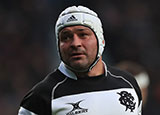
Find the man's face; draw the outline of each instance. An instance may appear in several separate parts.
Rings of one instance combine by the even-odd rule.
[[[59,47],[62,60],[69,66],[79,71],[88,69],[91,64],[92,64],[96,57],[97,53],[97,40],[95,35],[92,30],[87,27],[83,26],[73,26],[69,27],[66,27],[60,31],[59,36]]]

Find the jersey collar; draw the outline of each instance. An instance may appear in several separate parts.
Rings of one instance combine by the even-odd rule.
[[[63,74],[72,79],[77,80],[77,76],[73,73],[75,72],[73,72],[67,68],[66,67],[64,63],[62,62],[61,62],[58,68]],[[103,61],[105,72],[105,76],[107,76],[107,67],[104,61]]]

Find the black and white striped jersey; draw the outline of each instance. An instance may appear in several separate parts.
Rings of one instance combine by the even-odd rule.
[[[131,75],[127,73],[112,67],[105,65],[105,73],[104,75],[89,77],[77,78],[74,73],[65,67],[63,62],[61,63],[58,69],[51,73],[46,78],[31,89],[24,98],[21,103],[18,115],[141,115],[141,108],[142,102],[141,93],[136,81]]]

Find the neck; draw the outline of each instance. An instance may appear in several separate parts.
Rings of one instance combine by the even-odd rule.
[[[105,72],[104,67],[102,60],[102,56],[98,61],[96,65],[88,72],[73,72],[75,73],[77,77],[82,78],[80,77],[90,76],[88,77],[96,76],[104,74],[104,70]]]

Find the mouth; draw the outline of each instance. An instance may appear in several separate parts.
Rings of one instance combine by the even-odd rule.
[[[71,56],[73,58],[82,58],[84,55],[84,53],[72,53]]]

